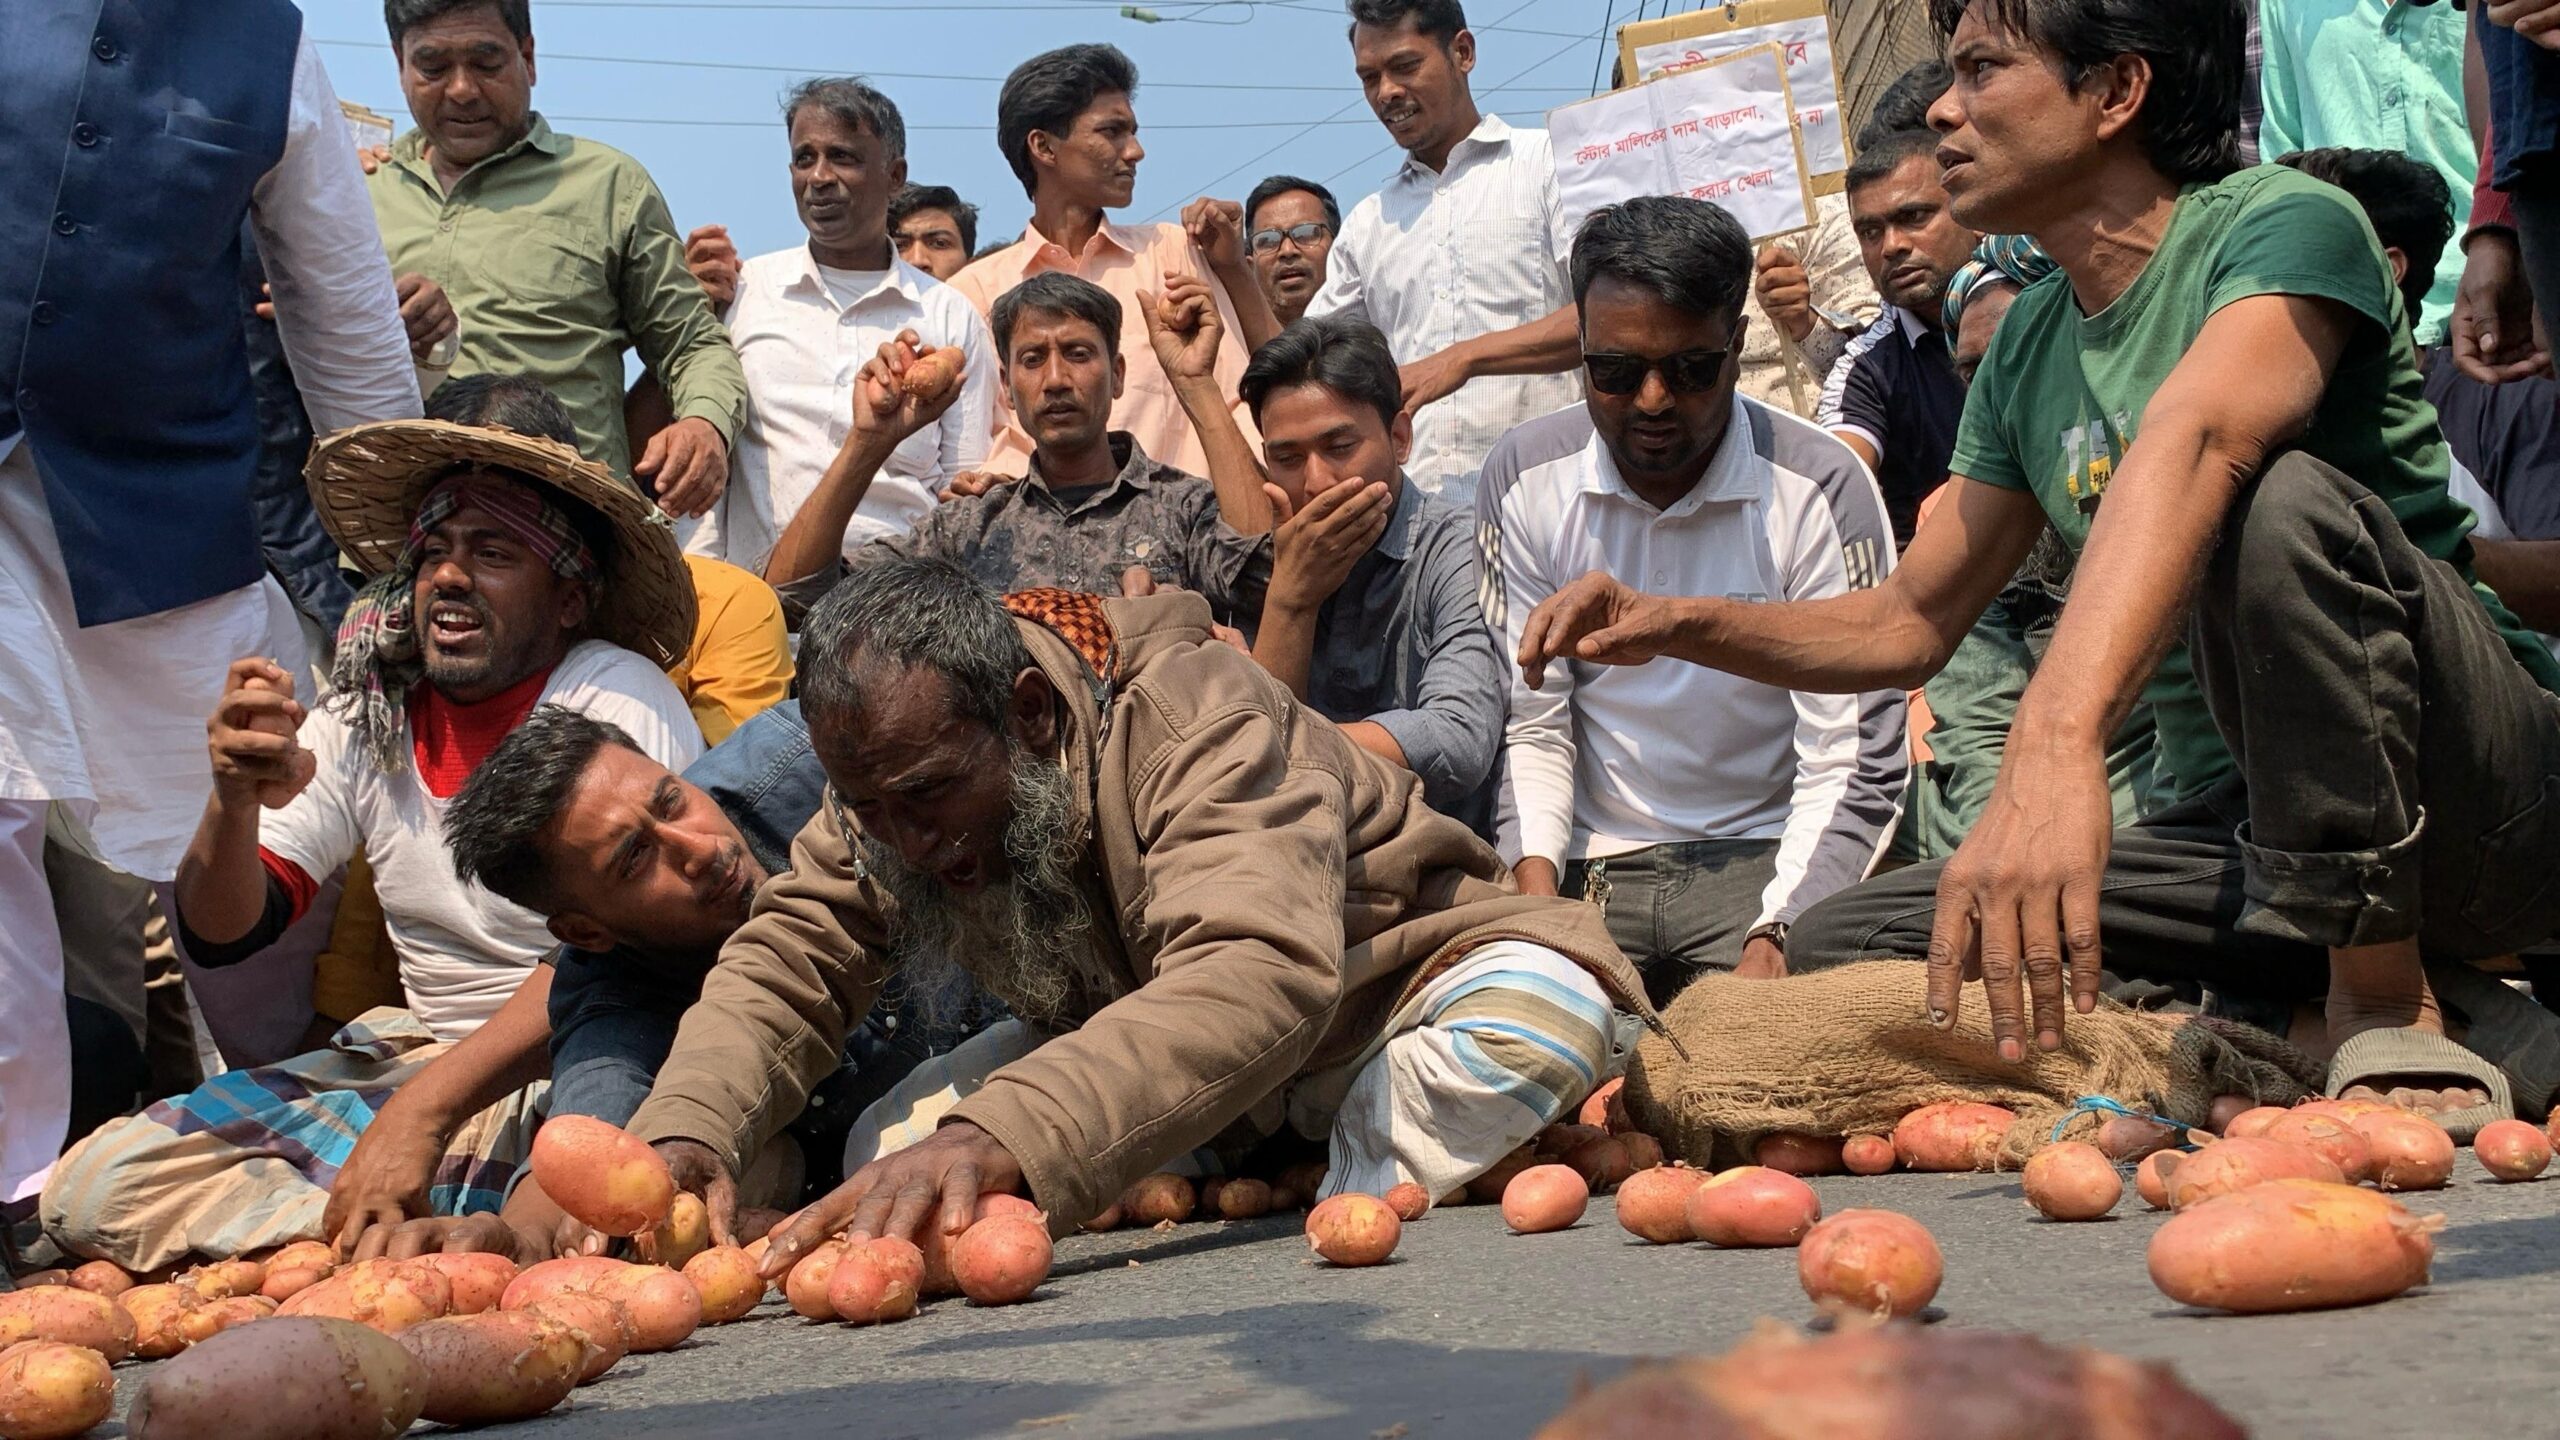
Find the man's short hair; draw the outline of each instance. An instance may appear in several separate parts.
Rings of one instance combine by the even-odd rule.
[[[977,244],[978,208],[962,200],[953,188],[941,185],[919,185],[911,183],[902,188],[890,201],[887,214],[888,225],[893,233],[912,215],[922,210],[940,210],[950,215],[959,232],[962,251],[975,254]]]
[[[2238,130],[2244,80],[2245,0],[1930,0],[1932,16],[1941,32],[1951,35],[1966,12],[1979,8],[1986,21],[2053,55],[2065,85],[2075,93],[2091,74],[2123,54],[2138,55],[2149,64],[2152,84],[2139,118],[2141,144],[2161,173],[2180,182],[2219,180],[2241,168]]]
[[[385,0],[384,11],[386,25],[396,52],[409,30],[453,13],[486,8],[494,10],[513,38],[521,42],[531,37],[530,0]]]
[[[557,704],[541,704],[474,769],[446,809],[442,827],[459,878],[539,914],[549,914],[553,901],[549,870],[540,850],[539,839],[560,815],[574,786],[603,747],[613,745],[644,754],[629,734],[616,725]]]
[[[523,435],[552,440],[577,450],[579,443],[573,419],[563,403],[541,382],[525,375],[485,372],[446,380],[426,399],[423,414],[428,419],[484,428],[504,429]]]
[[[1576,305],[1582,304],[1594,282],[1606,276],[1642,289],[1676,308],[1694,314],[1739,315],[1749,291],[1754,259],[1750,238],[1730,213],[1712,202],[1676,196],[1643,196],[1600,208],[1588,217],[1578,230],[1572,251],[1571,278]]]
[[[783,106],[786,131],[803,109],[814,106],[822,109],[853,131],[868,130],[882,145],[888,159],[903,158],[906,152],[906,132],[902,116],[894,101],[859,77],[823,77],[806,80],[787,93]]]
[[[1124,313],[1118,299],[1092,282],[1062,272],[1050,271],[1026,279],[997,298],[989,320],[1000,363],[1009,363],[1010,339],[1022,311],[1033,310],[1085,320],[1099,329],[1105,346],[1117,353]]]
[[[1402,409],[1403,394],[1398,367],[1384,334],[1368,322],[1340,314],[1298,319],[1254,352],[1238,386],[1258,424],[1267,398],[1275,391],[1310,384],[1319,385],[1348,400],[1369,405],[1390,430]]]
[[[1877,138],[1899,130],[1929,130],[1928,111],[1953,84],[1953,71],[1943,59],[1931,58],[1918,63],[1891,82],[1879,96],[1855,141],[1860,152],[1877,142]]]
[[[2364,148],[2327,147],[2291,153],[2275,161],[2345,191],[2361,207],[2383,246],[2402,250],[2408,265],[2399,287],[2409,321],[2414,324],[2435,280],[2435,272],[2455,229],[2451,188],[2438,169],[2399,151]]]
[[[1926,129],[1900,129],[1879,134],[1870,131],[1844,176],[1844,191],[1850,193],[1888,178],[1906,163],[1914,159],[1927,159],[1934,170],[1939,138],[1934,131]]]
[[[1061,136],[1104,95],[1119,94],[1134,98],[1139,81],[1135,64],[1113,45],[1075,44],[1046,52],[1023,62],[1010,73],[998,94],[997,140],[1001,152],[1029,195],[1036,197],[1036,174],[1028,141],[1034,130]]]
[[[1034,661],[998,595],[955,565],[940,559],[900,556],[862,566],[834,588],[812,612],[802,632],[799,656],[802,714],[813,733],[840,738],[862,733],[862,716],[876,698],[874,684],[915,666],[934,670],[949,682],[955,714],[1001,731],[1010,711],[1015,678]]]
[[[1327,188],[1316,182],[1289,175],[1273,175],[1263,180],[1250,192],[1244,207],[1244,219],[1249,238],[1256,213],[1268,201],[1291,192],[1305,192],[1318,201],[1329,229],[1338,234],[1341,227],[1341,213],[1337,200]]]
[[[1362,24],[1391,29],[1410,18],[1419,33],[1447,47],[1467,24],[1460,0],[1348,0],[1347,8],[1355,29]]]

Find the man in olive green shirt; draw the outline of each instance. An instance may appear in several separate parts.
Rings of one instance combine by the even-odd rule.
[[[683,263],[683,248],[662,195],[638,161],[591,140],[557,135],[530,106],[535,69],[528,0],[392,0],[385,8],[415,129],[400,138],[368,182],[394,274],[421,273],[443,287],[460,318],[460,350],[451,373],[503,372],[539,379],[569,406],[585,454],[645,483],[669,512],[688,516],[705,511],[726,484],[728,444],[743,410],[746,383],[725,331]],[[634,459],[622,413],[625,349],[634,347],[665,386],[676,418]]]

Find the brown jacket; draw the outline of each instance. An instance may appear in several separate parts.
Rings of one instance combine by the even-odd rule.
[[[1066,700],[1065,754],[1094,850],[1094,943],[1123,986],[1117,998],[999,1072],[952,1113],[985,1129],[1019,1161],[1038,1203],[1063,1226],[1097,1213],[1130,1182],[1242,1121],[1261,1134],[1337,1107],[1354,1071],[1431,976],[1487,940],[1516,937],[1553,947],[1592,972],[1620,1008],[1656,1023],[1640,981],[1590,905],[1513,893],[1497,856],[1463,826],[1426,808],[1416,777],[1361,750],[1246,657],[1211,637],[1207,604],[1191,593],[1106,603],[1123,671],[1098,748],[1095,674],[1048,629],[1019,621],[1032,654]],[[826,804],[795,841],[791,871],[770,881],[710,975],[632,1129],[648,1140],[696,1139],[738,1164],[794,1118],[882,987],[888,963],[886,895],[857,871],[838,806]]]

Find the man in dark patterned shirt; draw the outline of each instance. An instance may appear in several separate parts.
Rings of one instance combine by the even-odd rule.
[[[884,537],[854,552],[852,566],[900,554],[945,559],[998,591],[1051,587],[1106,594],[1163,587],[1198,591],[1222,621],[1258,614],[1272,566],[1268,539],[1240,534],[1221,520],[1218,496],[1207,481],[1151,459],[1128,433],[1108,430],[1109,414],[1127,379],[1117,342],[1124,316],[1119,301],[1096,285],[1061,272],[1034,276],[998,299],[991,318],[1006,396],[1036,448],[1025,479],[950,499],[904,536]],[[866,367],[845,452],[857,460],[833,466],[791,528],[850,514],[875,467],[860,461],[935,419],[953,386],[939,404],[900,395],[894,377],[909,363],[894,343]],[[769,572],[794,623],[848,572],[838,559],[797,575]],[[842,541],[838,535],[808,552],[829,555]],[[787,532],[775,554],[796,550]],[[882,433],[876,446],[862,443],[874,428]]]

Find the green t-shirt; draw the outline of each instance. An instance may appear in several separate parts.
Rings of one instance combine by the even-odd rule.
[[[2560,692],[2560,665],[2472,575],[2467,537],[2476,520],[2446,489],[2449,458],[2434,409],[2425,401],[2396,286],[2366,217],[2345,192],[2281,166],[2262,166],[2183,191],[2160,248],[2133,284],[2099,315],[2083,317],[2066,274],[2054,274],[2026,289],[2005,318],[1969,392],[1950,468],[1953,474],[2035,495],[2076,558],[2084,546],[2109,477],[2133,442],[2143,411],[2210,317],[2231,302],[2266,293],[2318,297],[2344,305],[2373,323],[2357,326],[2298,448],[2355,478],[2387,503],[2412,541],[2468,578],[2513,651],[2544,687]],[[2232,769],[2181,644],[2167,655],[2144,696],[2157,715],[2165,791],[2191,797]]]

